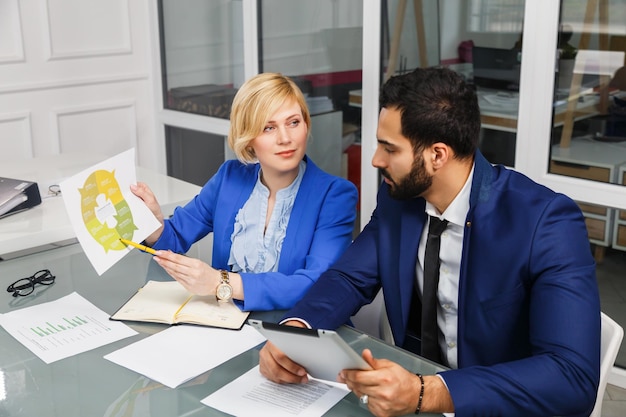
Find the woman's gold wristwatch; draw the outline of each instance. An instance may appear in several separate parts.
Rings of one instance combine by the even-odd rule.
[[[221,281],[218,285],[216,289],[216,297],[218,302],[227,302],[231,300],[233,293],[233,289],[229,282],[229,273],[225,270],[220,270],[221,277]]]

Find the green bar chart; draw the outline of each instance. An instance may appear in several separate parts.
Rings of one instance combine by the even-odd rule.
[[[36,335],[40,337],[44,337],[55,334],[59,333],[85,325],[90,323],[87,319],[79,316],[76,316],[68,318],[66,317],[61,317],[59,324],[54,324],[47,320],[43,325],[39,325],[35,327],[31,327],[31,329]]]

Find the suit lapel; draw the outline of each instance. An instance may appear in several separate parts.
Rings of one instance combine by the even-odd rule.
[[[306,157],[307,166],[301,181],[294,203],[287,228],[287,232],[282,247],[279,262],[279,269],[285,271],[295,270],[296,268],[288,264],[292,262],[302,261],[291,255],[302,245],[302,237],[299,231],[301,225],[311,226],[308,218],[314,215],[318,215],[317,210],[310,210],[314,207],[317,207],[317,203],[308,201],[314,196],[317,199],[319,195],[308,191],[318,189],[315,185],[318,177],[317,173],[318,169],[310,158]]]
[[[214,239],[221,238],[221,243],[214,243],[214,247],[222,248],[218,255],[218,259],[214,259],[213,266],[220,268],[229,268],[228,262],[232,245],[231,238],[234,228],[234,220],[239,211],[248,200],[256,183],[256,179],[258,178],[259,164],[256,164],[247,166],[240,176],[235,176],[225,182],[217,200],[216,214],[219,213],[214,220]],[[221,216],[229,216],[229,219],[224,218],[216,219]]]
[[[409,313],[411,306],[411,301],[416,283],[416,268],[418,247],[426,216],[424,210],[425,204],[423,199],[416,199],[410,201],[403,205],[403,209],[401,214],[400,231],[400,242],[398,264],[398,287],[400,294],[402,318],[402,329],[406,329]]]
[[[284,271],[289,271],[294,270],[289,263],[301,260],[296,258],[291,255],[298,248],[302,240],[297,237],[302,237],[299,231],[300,225],[311,225],[306,219],[311,215],[310,210],[305,210],[309,206],[308,201],[312,193],[307,192],[308,188],[305,184],[306,172],[295,199],[287,228],[287,231],[282,246],[279,261],[279,270]]]

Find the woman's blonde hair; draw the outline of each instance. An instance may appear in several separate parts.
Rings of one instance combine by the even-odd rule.
[[[303,118],[307,128],[307,136],[310,131],[310,115],[305,97],[298,86],[290,78],[279,73],[261,73],[247,80],[240,88],[234,98],[230,116],[230,127],[227,142],[239,160],[245,163],[251,163],[256,161],[256,155],[249,143],[261,134],[272,115],[288,100],[293,100],[300,106]]]

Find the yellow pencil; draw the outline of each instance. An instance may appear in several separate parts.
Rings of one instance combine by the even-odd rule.
[[[120,238],[121,242],[128,246],[129,245],[141,250],[142,251],[155,255],[157,253],[154,249],[141,244],[136,243],[132,241]]]

